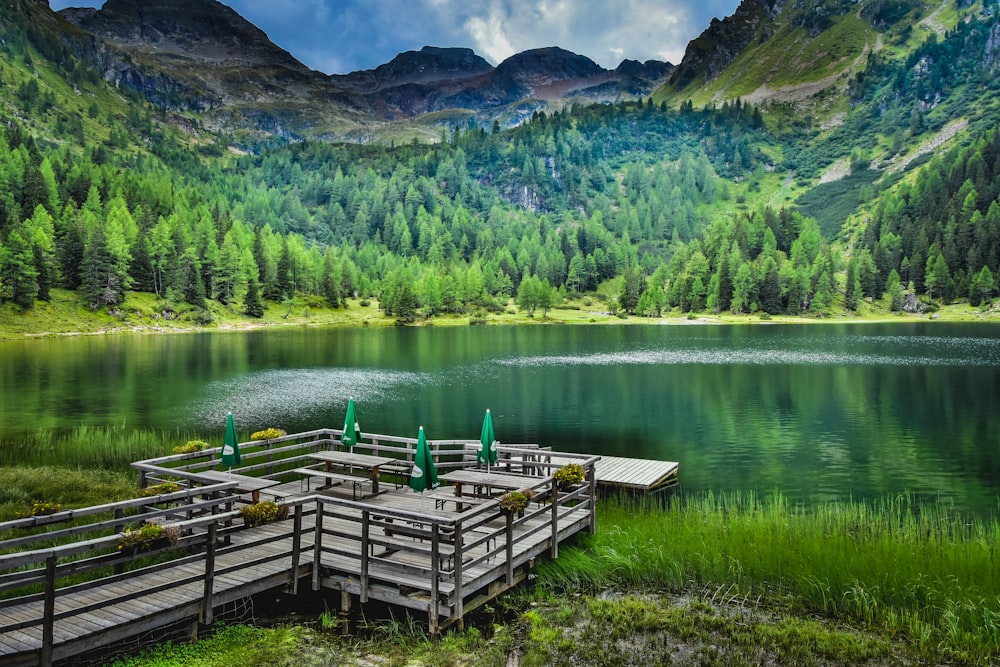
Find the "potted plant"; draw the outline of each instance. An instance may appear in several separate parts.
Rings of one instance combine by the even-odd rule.
[[[529,501],[528,495],[522,491],[510,491],[500,496],[499,503],[501,510],[508,514],[515,514],[522,515],[524,510],[527,506]]]
[[[200,440],[191,440],[182,445],[179,445],[173,448],[173,453],[178,454],[183,454],[199,452],[208,448],[209,444]]]
[[[552,475],[559,489],[569,489],[583,482],[585,475],[582,465],[575,463],[570,463],[560,468]]]
[[[252,433],[250,437],[253,440],[269,440],[281,437],[287,434],[285,430],[273,427],[270,427],[265,429]]]
[[[139,495],[141,497],[148,497],[180,491],[181,487],[178,483],[170,481],[165,481],[157,484],[152,485],[140,490]]]
[[[118,551],[127,554],[133,554],[175,544],[179,537],[179,530],[175,527],[162,525],[154,523],[144,523],[136,527],[127,529],[120,535],[117,546]]]
[[[287,506],[283,504],[278,504],[272,501],[265,501],[246,505],[240,509],[240,513],[247,527],[253,527],[266,524],[287,518],[288,512]]]

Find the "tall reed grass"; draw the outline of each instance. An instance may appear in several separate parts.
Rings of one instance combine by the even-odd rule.
[[[576,548],[562,550],[558,560],[545,562],[539,569],[541,583],[550,587],[590,590],[606,587],[631,587],[685,590],[713,587],[743,596],[749,596],[860,625],[908,641],[925,657],[975,664],[989,663],[1000,656],[1000,528],[996,521],[965,517],[940,504],[920,503],[905,495],[870,503],[844,502],[812,506],[793,506],[780,496],[764,499],[752,494],[708,495],[664,503],[615,499],[600,505],[597,535],[584,537]]]
[[[173,447],[198,438],[197,434],[183,433],[179,431],[157,431],[146,429],[134,429],[123,424],[107,426],[81,425],[71,430],[39,429],[28,435],[15,438],[0,436],[0,466],[25,465],[43,466],[50,465],[88,468],[127,469],[133,461],[169,454]]]

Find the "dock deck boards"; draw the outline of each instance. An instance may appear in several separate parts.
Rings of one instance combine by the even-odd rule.
[[[670,486],[676,483],[679,466],[678,462],[611,456],[602,456],[595,466],[595,477],[599,487],[621,488],[639,491],[653,491]],[[553,456],[551,462],[565,464],[573,461]]]

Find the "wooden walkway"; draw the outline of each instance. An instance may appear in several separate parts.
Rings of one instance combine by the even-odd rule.
[[[476,497],[457,503],[446,486],[424,497],[408,489],[400,477],[384,476],[381,492],[360,497],[350,483],[308,490],[294,471],[308,454],[335,444],[328,431],[297,435],[299,443],[270,443],[256,451],[245,445],[244,466],[224,483],[199,474],[190,454],[160,460],[135,464],[146,483],[187,477],[190,489],[0,524],[0,665],[48,665],[180,623],[196,628],[211,623],[217,608],[265,591],[327,591],[340,596],[339,609],[376,600],[425,614],[432,633],[463,620],[465,614],[524,580],[538,557],[558,557],[560,543],[580,532],[596,528],[594,464],[598,457],[559,454],[585,466],[587,482],[569,490],[559,488],[536,456],[539,450],[506,448],[506,469],[534,472],[520,475],[534,498],[520,515],[502,512],[495,497]],[[237,510],[250,500],[251,485],[241,477],[263,471],[260,497],[279,499],[288,509],[288,518],[263,526],[247,527]],[[144,554],[117,549],[124,528],[145,523],[171,524],[178,539]],[[447,470],[449,453],[455,454],[451,469],[465,465],[462,449],[438,448],[440,464]],[[218,452],[202,455],[213,465]]]

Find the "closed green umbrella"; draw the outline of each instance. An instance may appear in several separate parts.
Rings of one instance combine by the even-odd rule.
[[[483,424],[480,441],[481,447],[478,453],[478,460],[486,465],[488,470],[490,465],[496,463],[498,458],[497,445],[491,414],[487,408]]]
[[[350,398],[345,419],[341,441],[346,447],[351,448],[358,443],[362,436],[360,428],[356,415],[355,404],[353,398]]]
[[[409,487],[415,491],[421,493],[425,490],[437,488],[439,484],[436,468],[430,449],[427,444],[424,430],[422,425],[419,430],[417,446],[409,480]],[[421,509],[424,498],[421,494]]]
[[[242,461],[238,440],[232,413],[228,413],[224,441],[221,458],[221,464],[231,469],[235,465],[240,465]]]

